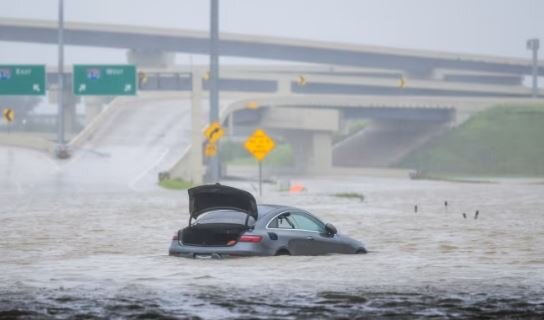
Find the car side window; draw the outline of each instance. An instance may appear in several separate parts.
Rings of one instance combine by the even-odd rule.
[[[293,220],[295,224],[297,229],[306,230],[310,231],[323,232],[324,230],[324,224],[318,220],[304,213],[300,212],[295,212],[297,213],[292,213],[290,216],[291,220]]]
[[[290,229],[294,229],[296,228],[291,216],[289,213],[284,213],[275,218],[270,222],[268,226],[269,228]]]

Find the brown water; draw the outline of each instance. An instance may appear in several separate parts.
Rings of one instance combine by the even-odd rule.
[[[167,256],[169,241],[176,230],[187,223],[187,197],[185,192],[164,191],[153,187],[143,192],[130,188],[77,190],[69,192],[62,188],[45,188],[47,183],[19,192],[6,185],[0,192],[0,318],[181,318],[190,317],[213,318],[393,318],[519,318],[542,319],[544,314],[544,185],[520,181],[501,181],[491,184],[479,184],[421,181],[402,179],[354,177],[341,178],[299,179],[309,191],[296,195],[277,191],[275,186],[267,185],[260,203],[278,203],[302,207],[335,224],[340,232],[363,241],[371,252],[366,255],[337,255],[314,257],[292,257],[288,256],[221,260],[193,260]],[[359,192],[365,194],[365,201],[332,197],[335,192]],[[238,182],[229,184],[255,191],[255,184]],[[477,209],[480,213],[477,220],[472,217]]]

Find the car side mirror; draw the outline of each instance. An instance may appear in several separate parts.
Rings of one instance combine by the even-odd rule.
[[[329,223],[326,223],[325,228],[326,233],[330,235],[334,235],[338,232],[336,228],[333,224]]]

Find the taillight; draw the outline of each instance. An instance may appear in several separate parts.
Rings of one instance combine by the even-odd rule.
[[[180,233],[176,233],[173,237],[172,240],[176,240],[175,241],[179,240],[178,234]]]
[[[242,235],[239,240],[239,242],[243,242],[258,243],[262,241],[263,237],[259,235]]]

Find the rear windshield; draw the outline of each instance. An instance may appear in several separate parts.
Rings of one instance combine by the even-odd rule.
[[[232,210],[214,210],[200,215],[196,220],[195,223],[200,224],[221,223],[234,224],[238,224],[245,225],[245,220],[249,217],[248,224],[250,226],[256,224],[254,219],[243,212]]]

